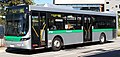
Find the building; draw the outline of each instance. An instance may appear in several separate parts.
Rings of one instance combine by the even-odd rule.
[[[58,5],[72,6],[74,9],[81,10],[86,10],[99,11],[104,11],[104,7],[103,9],[104,5],[104,0],[54,0],[53,3],[53,4]]]
[[[120,0],[106,0],[104,5],[105,5],[104,9],[105,7],[105,11],[116,12],[120,9]]]
[[[118,10],[119,8],[120,10],[120,0],[54,0],[53,3],[53,4],[58,5],[72,6],[74,9],[81,10],[89,10],[101,12],[106,11],[110,11],[114,12]]]

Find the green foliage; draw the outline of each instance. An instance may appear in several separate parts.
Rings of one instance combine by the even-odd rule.
[[[4,5],[7,6],[15,6],[21,4],[25,4],[29,5],[33,4],[33,1],[31,0],[9,0],[6,2],[4,2]]]
[[[4,22],[6,21],[1,18],[0,19],[0,25],[5,25],[6,22]]]
[[[29,0],[25,0],[25,4],[29,5],[34,4],[33,1]]]

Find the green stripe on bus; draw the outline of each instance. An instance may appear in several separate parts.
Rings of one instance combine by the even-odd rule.
[[[54,31],[50,31],[47,33],[52,34],[56,34],[69,33],[76,33],[83,32],[83,30],[56,30]]]
[[[112,29],[92,29],[92,32],[100,32],[104,31],[105,32],[114,30]]]
[[[84,31],[82,30],[56,30],[52,31],[48,31],[49,34],[56,34],[69,33],[79,33]],[[105,32],[115,30],[111,28],[109,29],[92,29],[92,32],[100,32],[104,31]]]
[[[5,36],[5,40],[8,41],[18,41],[16,42],[20,41],[20,40],[22,36]]]

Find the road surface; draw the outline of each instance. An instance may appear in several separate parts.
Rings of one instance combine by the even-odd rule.
[[[65,49],[63,49],[59,51],[53,51],[50,49],[46,49],[38,50],[30,51],[26,50],[12,49],[0,50],[1,51],[0,53],[0,57],[109,57],[107,56],[112,57],[119,57],[120,55],[120,38],[115,38],[117,39],[113,39],[113,40],[103,44],[101,44],[98,42],[91,43],[87,43],[75,45],[66,46]]]

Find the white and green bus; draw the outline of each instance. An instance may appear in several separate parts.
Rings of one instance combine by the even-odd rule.
[[[49,7],[48,5],[48,7],[33,5],[22,5],[18,6],[9,7],[5,10],[7,11],[6,18],[6,27],[5,34],[6,46],[12,48],[28,49],[31,50],[45,48],[51,48],[54,50],[60,50],[63,46],[67,45],[83,43],[90,42],[99,41],[102,43],[107,42],[105,41],[111,40],[116,37],[116,24],[117,22],[116,15],[112,13],[104,13],[89,11],[78,10],[68,9],[64,7],[51,7],[53,6]]]

